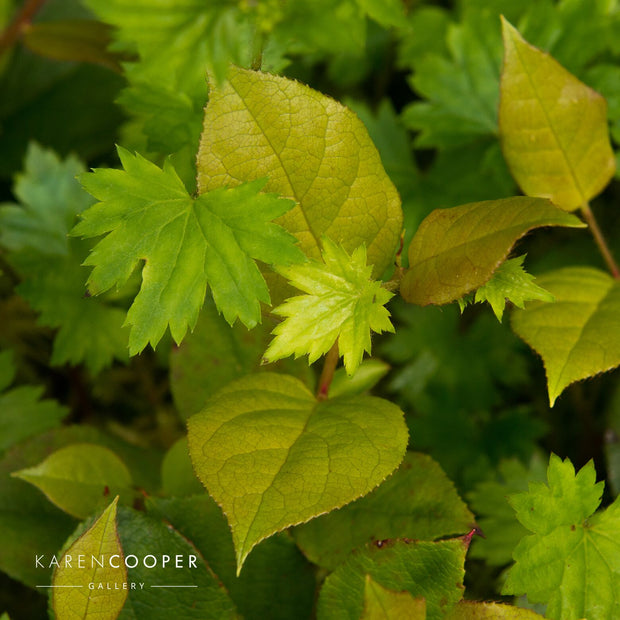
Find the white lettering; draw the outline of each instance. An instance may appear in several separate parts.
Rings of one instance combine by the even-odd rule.
[[[117,554],[110,556],[109,561],[109,566],[113,568],[118,568],[121,566],[118,564],[113,564],[112,561],[115,558],[119,558],[120,560],[120,556]]]
[[[134,568],[138,565],[139,561],[136,555],[130,555],[125,558],[125,565],[129,568]],[[129,563],[130,558],[133,558],[134,563],[133,564],[133,565]]]
[[[197,568],[196,562],[197,556],[193,555],[188,555],[189,563],[188,567],[191,568]]]
[[[38,568],[45,568],[41,561],[41,560],[46,556],[42,555],[41,556],[35,555],[35,567]]]
[[[143,559],[143,564],[145,567],[150,569],[155,567],[156,565],[157,567],[157,558],[153,555],[146,555]],[[152,562],[151,564],[147,563],[147,558],[152,558]]]

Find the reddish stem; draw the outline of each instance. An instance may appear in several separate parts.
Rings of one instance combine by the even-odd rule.
[[[46,0],[26,0],[19,11],[15,15],[12,21],[6,29],[0,35],[0,54],[11,48],[16,43],[23,33],[30,25],[36,15],[42,7]]]

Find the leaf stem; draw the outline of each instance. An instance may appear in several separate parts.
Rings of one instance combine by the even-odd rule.
[[[254,37],[253,41],[252,58],[251,68],[255,71],[260,71],[262,66],[262,61],[263,51],[265,43],[265,34],[261,29],[257,27]]]
[[[26,0],[9,25],[0,35],[0,54],[11,48],[17,41],[28,27],[38,12],[42,7],[46,0]]]
[[[585,220],[604,259],[607,266],[615,279],[620,279],[620,269],[617,264],[593,213],[588,203],[581,206],[581,212]]]
[[[335,370],[339,359],[339,350],[338,341],[336,341],[325,358],[323,367],[318,386],[317,395],[317,400],[327,400],[330,386],[333,379]]]

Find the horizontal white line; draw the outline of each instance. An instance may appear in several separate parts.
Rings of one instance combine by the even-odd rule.
[[[199,586],[195,585],[152,585],[149,587],[156,588],[195,588]]]
[[[61,587],[70,588],[79,588],[84,587],[81,585],[37,585],[34,587],[41,588],[63,588]]]

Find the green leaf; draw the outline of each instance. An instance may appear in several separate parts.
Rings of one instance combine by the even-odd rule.
[[[123,329],[124,312],[104,301],[85,297],[83,292],[88,270],[80,266],[88,251],[88,244],[67,238],[67,234],[73,225],[77,214],[92,204],[92,200],[75,179],[76,175],[84,171],[83,164],[71,156],[63,161],[54,153],[31,142],[25,161],[25,172],[17,177],[14,192],[21,204],[0,206],[0,243],[10,251],[9,259],[23,280],[16,289],[40,315],[37,321],[42,325],[60,329],[55,337],[52,358],[52,365],[84,362],[94,375],[114,361],[127,359],[127,330]]]
[[[402,26],[405,19],[404,6],[402,0],[357,0],[361,8],[366,14],[384,27],[395,26],[395,27]]]
[[[53,59],[100,64],[110,69],[120,72],[122,56],[106,49],[110,42],[110,28],[103,24],[94,20],[78,19],[68,19],[31,24],[22,37],[23,42],[31,51]]]
[[[568,459],[564,461],[552,454],[548,470],[548,486],[542,483],[530,483],[529,492],[511,496],[511,502],[521,523],[534,534],[523,539],[514,551],[515,564],[510,570],[503,590],[505,594],[527,594],[529,602],[547,603],[546,617],[561,620],[586,617],[590,620],[605,620],[618,616],[620,607],[620,499],[616,501],[604,511],[592,516],[599,505],[605,483],[596,483],[595,467],[591,461],[575,475],[575,469]]]
[[[55,401],[41,398],[44,388],[31,386],[19,386],[0,394],[0,454],[13,445],[27,438],[60,425],[61,420],[67,415],[68,410]],[[4,390],[12,381],[14,372],[11,351],[1,351],[0,356],[0,391]]]
[[[126,507],[120,507],[118,513],[118,531],[125,557],[136,556],[139,561],[135,567],[129,565],[126,580],[137,584],[135,589],[130,589],[128,599],[119,618],[123,620],[168,620],[173,617],[208,620],[232,620],[237,618],[235,606],[222,584],[192,543],[183,536],[171,525],[149,514],[145,514]],[[147,567],[142,559],[150,555],[158,560],[157,565],[151,568]],[[186,587],[161,588],[162,585]],[[166,556],[169,560],[164,564]]]
[[[298,238],[302,249],[308,256],[319,260],[322,236],[328,237],[350,252],[366,243],[369,264],[373,265],[373,277],[379,277],[392,261],[401,230],[402,216],[398,194],[383,169],[379,155],[360,120],[348,109],[329,98],[297,82],[279,77],[232,67],[226,85],[211,88],[198,157],[198,186],[200,194],[223,185],[234,185],[259,178],[270,177],[265,189],[295,200],[298,205],[277,221]]]
[[[461,601],[445,616],[444,620],[534,620],[543,618],[544,617],[528,609],[523,609],[510,605],[495,603],[488,603],[469,601]]]
[[[447,477],[436,462],[426,455],[409,452],[398,470],[370,494],[342,508],[297,527],[294,531],[295,540],[306,556],[313,562],[332,571],[353,551],[371,541],[398,538],[422,540],[431,540],[470,531],[474,524],[474,517],[457,494],[453,484]]]
[[[323,263],[310,261],[297,265],[276,268],[292,285],[306,293],[289,299],[272,312],[286,319],[272,330],[275,337],[265,353],[265,359],[270,362],[292,355],[298,357],[308,353],[310,364],[329,351],[336,341],[348,375],[353,375],[361,362],[365,351],[371,353],[371,330],[378,333],[394,331],[385,305],[394,295],[381,286],[381,282],[371,280],[372,266],[367,266],[365,246],[361,246],[349,256],[347,252],[327,238],[323,238]]]
[[[612,369],[620,365],[620,286],[616,280],[600,270],[584,267],[568,267],[551,272],[538,278],[538,283],[556,297],[555,304],[532,303],[524,310],[516,310],[512,317],[512,327],[516,333],[541,355],[546,368],[549,397],[551,407],[566,387],[572,383]]]
[[[497,104],[499,97],[498,79],[501,57],[501,42],[497,27],[498,16],[488,11],[469,11],[461,24],[450,24],[447,29],[447,44],[450,56],[431,52],[420,56],[415,63],[415,70],[410,81],[413,89],[429,101],[411,103],[403,112],[403,121],[409,128],[421,131],[416,140],[417,147],[451,147],[473,141],[481,136],[497,134]]]
[[[182,437],[170,447],[162,462],[162,492],[166,495],[177,496],[181,496],[197,494],[205,492],[194,472],[189,455],[188,441],[186,437]]]
[[[467,304],[488,302],[491,306],[496,317],[501,323],[506,302],[509,301],[519,308],[524,308],[525,301],[538,300],[552,303],[556,299],[549,293],[534,283],[535,277],[527,273],[523,267],[524,255],[513,259],[509,259],[500,265],[486,284],[476,290],[475,295],[471,294],[458,301],[462,313]]]
[[[131,476],[125,464],[109,449],[93,444],[81,443],[62,448],[53,453],[37,466],[17,471],[13,475],[36,486],[56,505],[68,513],[79,518],[86,518],[110,495],[121,494],[125,501],[131,498]]]
[[[301,256],[292,236],[269,221],[289,210],[292,204],[273,195],[259,193],[265,182],[260,180],[230,189],[221,188],[192,199],[169,162],[161,169],[143,158],[118,148],[124,170],[100,169],[81,177],[84,187],[101,202],[87,210],[71,234],[92,237],[107,234],[95,247],[85,263],[94,267],[88,282],[90,292],[96,294],[124,284],[140,261],[145,260],[141,288],[128,312],[126,322],[132,326],[129,339],[130,354],[139,353],[149,342],[155,347],[169,324],[174,341],[181,342],[188,328],[194,328],[209,283],[217,308],[231,325],[238,316],[246,326],[252,327],[260,321],[260,301],[270,303],[269,292],[254,259],[270,263],[284,263],[298,260]]]
[[[275,535],[258,546],[248,558],[240,576],[236,577],[235,554],[230,529],[222,512],[212,498],[204,494],[187,498],[161,499],[152,497],[147,500],[147,511],[170,524],[195,545],[225,586],[243,618],[247,620],[291,620],[310,620],[315,597],[316,579],[312,565],[306,561],[289,536],[284,533]]]
[[[363,614],[367,574],[381,587],[398,592],[407,591],[415,598],[426,598],[427,620],[442,620],[449,609],[463,597],[464,562],[469,540],[461,538],[435,542],[405,541],[383,541],[369,546],[362,551],[351,556],[347,562],[326,578],[320,594],[316,616],[320,620],[327,620],[333,618],[356,620]]]
[[[370,575],[366,575],[363,612],[360,618],[364,620],[387,620],[399,618],[407,618],[411,620],[426,620],[426,602],[424,598],[414,598],[408,591],[396,592],[385,588],[373,580]]]
[[[331,384],[329,387],[329,393],[330,397],[334,398],[339,396],[360,394],[370,390],[389,372],[391,366],[379,359],[374,358],[362,361],[354,376],[347,376],[345,368],[340,368],[336,370]]]
[[[501,97],[499,111],[500,130],[503,152],[514,177],[526,194],[548,198],[565,210],[571,211],[583,205],[602,191],[615,173],[615,161],[609,140],[607,121],[607,104],[601,96],[582,83],[548,55],[527,43],[513,26],[503,19],[503,31],[505,55],[501,81]]]
[[[181,345],[172,349],[170,356],[170,384],[175,406],[183,418],[187,418],[200,410],[211,396],[215,394],[222,386],[251,372],[264,370],[268,367],[260,364],[271,337],[270,332],[276,322],[269,317],[263,317],[263,323],[250,330],[237,323],[230,327],[218,313],[214,304],[208,299],[200,314],[193,332],[187,335]],[[313,372],[303,360],[296,361],[287,359],[275,364],[282,372],[295,375],[311,386],[314,379]]]
[[[53,577],[52,603],[55,615],[58,620],[67,618],[115,620],[124,606],[128,593],[128,589],[95,590],[89,589],[89,584],[122,584],[127,581],[127,570],[123,561],[123,553],[118,536],[116,521],[117,497],[89,529],[77,540],[73,543],[60,560]],[[82,568],[77,561],[80,557],[85,561]],[[92,562],[91,557],[97,558],[98,562]],[[116,562],[112,561],[113,556],[117,556]]]
[[[301,382],[289,376],[261,373],[233,382],[220,391],[202,412],[188,421],[190,453],[198,476],[225,513],[233,531],[238,572],[253,547],[260,541],[276,532],[343,505],[369,492],[397,467],[405,452],[408,437],[401,410],[387,401],[367,396],[344,398],[318,402]]]
[[[485,538],[478,537],[474,540],[468,557],[482,559],[494,566],[508,565],[512,559],[512,553],[516,546],[526,534],[526,530],[516,518],[514,511],[508,501],[508,497],[514,493],[527,490],[528,482],[544,481],[546,474],[545,463],[535,455],[526,468],[518,459],[502,460],[497,468],[497,479],[486,480],[478,484],[468,496],[469,503],[477,518],[477,523]]]
[[[493,274],[508,255],[514,243],[527,232],[537,227],[548,226],[586,227],[579,219],[562,211],[548,201],[538,198],[516,197],[511,198],[472,203],[449,209],[435,210],[422,222],[412,241],[408,252],[410,265],[401,282],[401,294],[406,301],[420,305],[436,304],[441,305],[458,299],[489,281]]]

